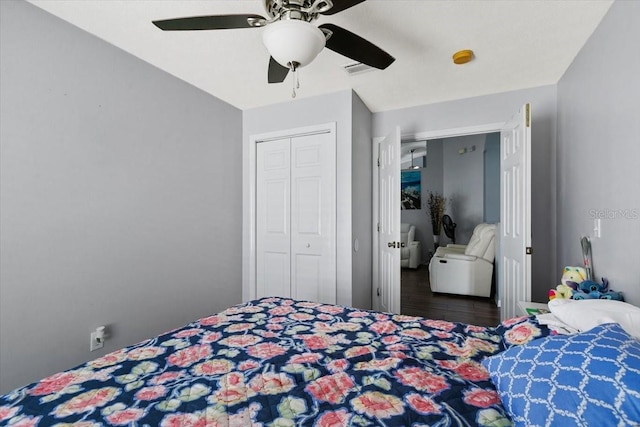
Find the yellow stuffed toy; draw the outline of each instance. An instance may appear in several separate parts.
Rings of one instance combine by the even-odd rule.
[[[581,267],[574,267],[568,266],[564,268],[562,277],[561,282],[564,286],[569,284],[566,282],[573,282],[579,284],[586,280],[587,280],[587,273],[585,268]]]
[[[549,299],[550,301],[556,298],[565,299],[571,299],[573,294],[573,289],[566,285],[562,284],[561,284],[556,287],[556,289],[551,289],[549,292]]]
[[[573,296],[574,289],[569,286],[568,282],[572,282],[578,284],[586,280],[586,269],[582,267],[578,267],[566,266],[563,271],[563,275],[561,280],[561,284],[556,287],[556,289],[551,289],[549,292],[549,300],[552,300],[556,298],[569,299]]]

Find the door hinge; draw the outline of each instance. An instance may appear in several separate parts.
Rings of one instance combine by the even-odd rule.
[[[377,231],[380,232],[380,223],[377,223]]]
[[[377,167],[380,167],[380,158],[378,158],[377,161]]]
[[[526,106],[526,127],[529,128],[530,126],[530,104],[527,103]]]
[[[526,247],[526,254],[528,255],[532,255],[533,251],[532,247]]]
[[[380,297],[380,288],[377,288],[377,296]]]

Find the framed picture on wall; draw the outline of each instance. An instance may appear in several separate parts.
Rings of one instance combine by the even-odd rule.
[[[401,173],[401,209],[421,209],[421,170],[403,170]]]

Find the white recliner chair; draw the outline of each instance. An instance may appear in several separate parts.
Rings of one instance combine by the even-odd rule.
[[[475,228],[471,238],[467,245],[450,244],[445,247],[439,247],[430,262],[429,268],[430,285],[433,292],[489,297],[491,290],[491,283],[496,245],[496,224],[479,224]]]
[[[421,242],[415,240],[415,226],[408,223],[401,223],[401,243],[405,245],[401,249],[401,267],[415,269],[420,265],[421,259]]]

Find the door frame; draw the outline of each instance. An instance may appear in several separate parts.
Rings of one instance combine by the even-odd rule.
[[[242,154],[245,161],[243,167],[243,185],[242,256],[242,301],[244,302],[256,299],[256,207],[257,203],[256,196],[256,169],[257,165],[256,158],[257,143],[273,140],[324,133],[331,133],[336,139],[336,122],[330,122],[323,124],[293,128],[252,135],[249,136],[249,142],[245,147],[246,151]]]
[[[374,137],[373,142],[374,146],[372,163],[374,172],[372,175],[373,206],[372,219],[373,244],[372,277],[372,307],[375,311],[379,306],[379,300],[377,294],[377,290],[380,284],[379,269],[379,250],[377,225],[379,221],[379,175],[378,162],[379,144],[385,137]],[[424,140],[446,138],[500,132],[504,127],[507,122],[500,122],[478,125],[419,132],[413,133],[401,134],[401,141],[414,140]],[[392,307],[392,312],[400,313],[400,306],[401,302],[397,300],[397,307]],[[498,289],[502,286],[500,275],[496,279],[496,285]]]

